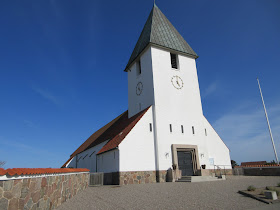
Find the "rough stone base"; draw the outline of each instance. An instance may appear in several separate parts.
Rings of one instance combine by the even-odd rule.
[[[156,183],[157,181],[157,174],[159,182],[166,182],[166,177],[167,171],[158,171],[158,173],[155,171],[131,171],[127,172],[119,172],[119,185],[138,184]]]
[[[206,169],[204,170],[209,170],[210,175],[213,174],[218,176],[221,175],[233,175],[233,170],[231,169],[214,169],[216,170],[212,169]]]

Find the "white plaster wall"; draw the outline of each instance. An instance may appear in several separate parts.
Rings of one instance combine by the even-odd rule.
[[[141,74],[137,76],[136,67],[136,63],[134,63],[130,69],[130,70],[132,70],[127,72],[128,76],[128,112],[130,118],[132,116],[143,110],[149,106],[153,104],[154,97],[153,92],[154,94],[153,87],[153,78],[152,69],[151,54],[151,50],[149,47],[140,57],[141,66],[141,70],[142,70]],[[138,83],[138,82],[142,82],[143,86],[143,90],[141,94],[142,95],[137,95],[136,92],[136,87]],[[141,108],[140,110],[139,103],[141,103]]]
[[[211,157],[214,161],[214,164],[213,166],[211,163],[210,168],[213,169],[215,164],[221,167],[223,170],[223,168],[227,169],[231,169],[231,161],[229,152],[230,152],[228,148],[214,129],[207,120],[208,119],[204,118],[204,123],[206,130],[207,128],[207,133],[206,140],[208,148],[208,154],[210,159]]]
[[[66,168],[76,168],[76,156],[75,156],[66,164]]]
[[[155,171],[155,160],[153,130],[151,133],[149,124],[153,122],[152,117],[152,107],[150,107],[145,114],[135,126],[122,142],[119,146],[120,156],[120,171]]]
[[[171,144],[176,144],[197,145],[200,164],[206,164],[206,168],[211,168],[209,158],[215,158],[215,164],[227,165],[230,160],[228,148],[224,146],[222,141],[209,123],[205,123],[205,119],[203,115],[196,65],[195,59],[182,55],[178,55],[179,69],[173,69],[171,66],[170,55],[170,51],[150,45],[141,56],[142,75],[136,76],[136,65],[134,64],[128,73],[129,103],[129,117],[139,112],[139,102],[144,109],[153,103],[155,112],[154,115],[156,121],[158,146],[159,170],[166,170],[172,166]],[[148,121],[152,122],[153,116],[151,108],[145,116],[146,118],[149,114],[151,118],[147,120],[143,118],[135,127],[120,146],[120,171],[147,170],[154,169],[154,162],[149,162],[150,158],[154,160],[154,141],[148,140],[155,137],[152,135],[146,136],[145,126],[148,127]],[[174,76],[180,76],[184,83],[183,89],[178,90],[172,85],[171,78]],[[136,84],[140,81],[144,84],[143,93],[139,96],[136,95]],[[143,155],[143,151],[145,147],[149,149]],[[205,136],[205,128],[207,129],[209,135]],[[192,133],[192,126],[194,126],[195,134]],[[181,126],[182,124],[185,132],[182,133]],[[172,132],[170,132],[170,123],[172,126]]]
[[[99,155],[97,155],[97,170],[98,172],[102,172],[106,173],[115,172],[119,171],[119,150],[117,149],[115,149],[101,154]]]
[[[200,164],[204,164],[208,165],[208,156],[207,145],[205,142],[203,119],[203,115],[197,73],[195,59],[187,57],[182,55],[178,55],[179,69],[172,69],[170,58],[170,51],[165,50],[154,47],[151,47],[155,99],[155,110],[157,126],[158,147],[159,159],[159,170],[166,170],[172,166],[171,144],[178,144],[197,145],[199,154]],[[172,85],[171,80],[172,76],[179,76],[184,82],[183,88],[179,90]],[[194,126],[195,134],[192,134],[192,126]],[[172,133],[170,130],[169,124],[172,124]],[[181,130],[181,124],[184,128],[184,134]]]
[[[108,141],[108,140],[87,150],[86,150],[81,153],[77,154],[76,156],[72,158],[71,162],[66,166],[68,168],[73,167],[71,168],[76,168],[76,157],[77,159],[77,168],[86,168],[90,170],[90,172],[96,172],[96,155],[100,150]],[[89,156],[92,154],[92,155],[90,158]]]

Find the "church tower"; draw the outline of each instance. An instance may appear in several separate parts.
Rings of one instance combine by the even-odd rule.
[[[155,4],[151,11],[125,69],[128,74],[128,117],[132,117],[147,107],[152,106],[156,164],[156,171],[168,169],[173,164],[178,162],[178,158],[177,154],[181,147],[185,151],[190,151],[190,153],[196,160],[196,164],[193,168],[195,172],[202,164],[209,165],[213,155],[209,155],[208,151],[207,132],[211,132],[216,133],[203,115],[197,72],[196,65],[196,59],[199,57]],[[194,161],[190,160],[190,164]]]
[[[156,5],[154,5],[135,47],[132,53],[125,70],[128,74],[128,104],[129,118],[151,105],[154,105],[168,112],[172,112],[172,116],[176,118],[182,115],[189,117],[195,114],[202,115],[202,110],[195,60],[198,56],[169,21]]]

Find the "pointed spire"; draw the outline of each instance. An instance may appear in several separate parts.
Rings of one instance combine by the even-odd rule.
[[[149,43],[166,48],[177,51],[181,53],[185,54],[194,58],[198,57],[197,55],[184,39],[170,22],[160,10],[157,6],[154,0],[154,4],[152,9],[146,22],[139,38],[132,53],[125,70],[125,72],[134,61],[141,53]]]

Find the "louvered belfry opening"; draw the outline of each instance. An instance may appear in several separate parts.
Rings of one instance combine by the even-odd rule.
[[[177,69],[178,69],[177,62],[177,55],[172,53],[170,53],[171,59],[171,64],[172,68]]]

